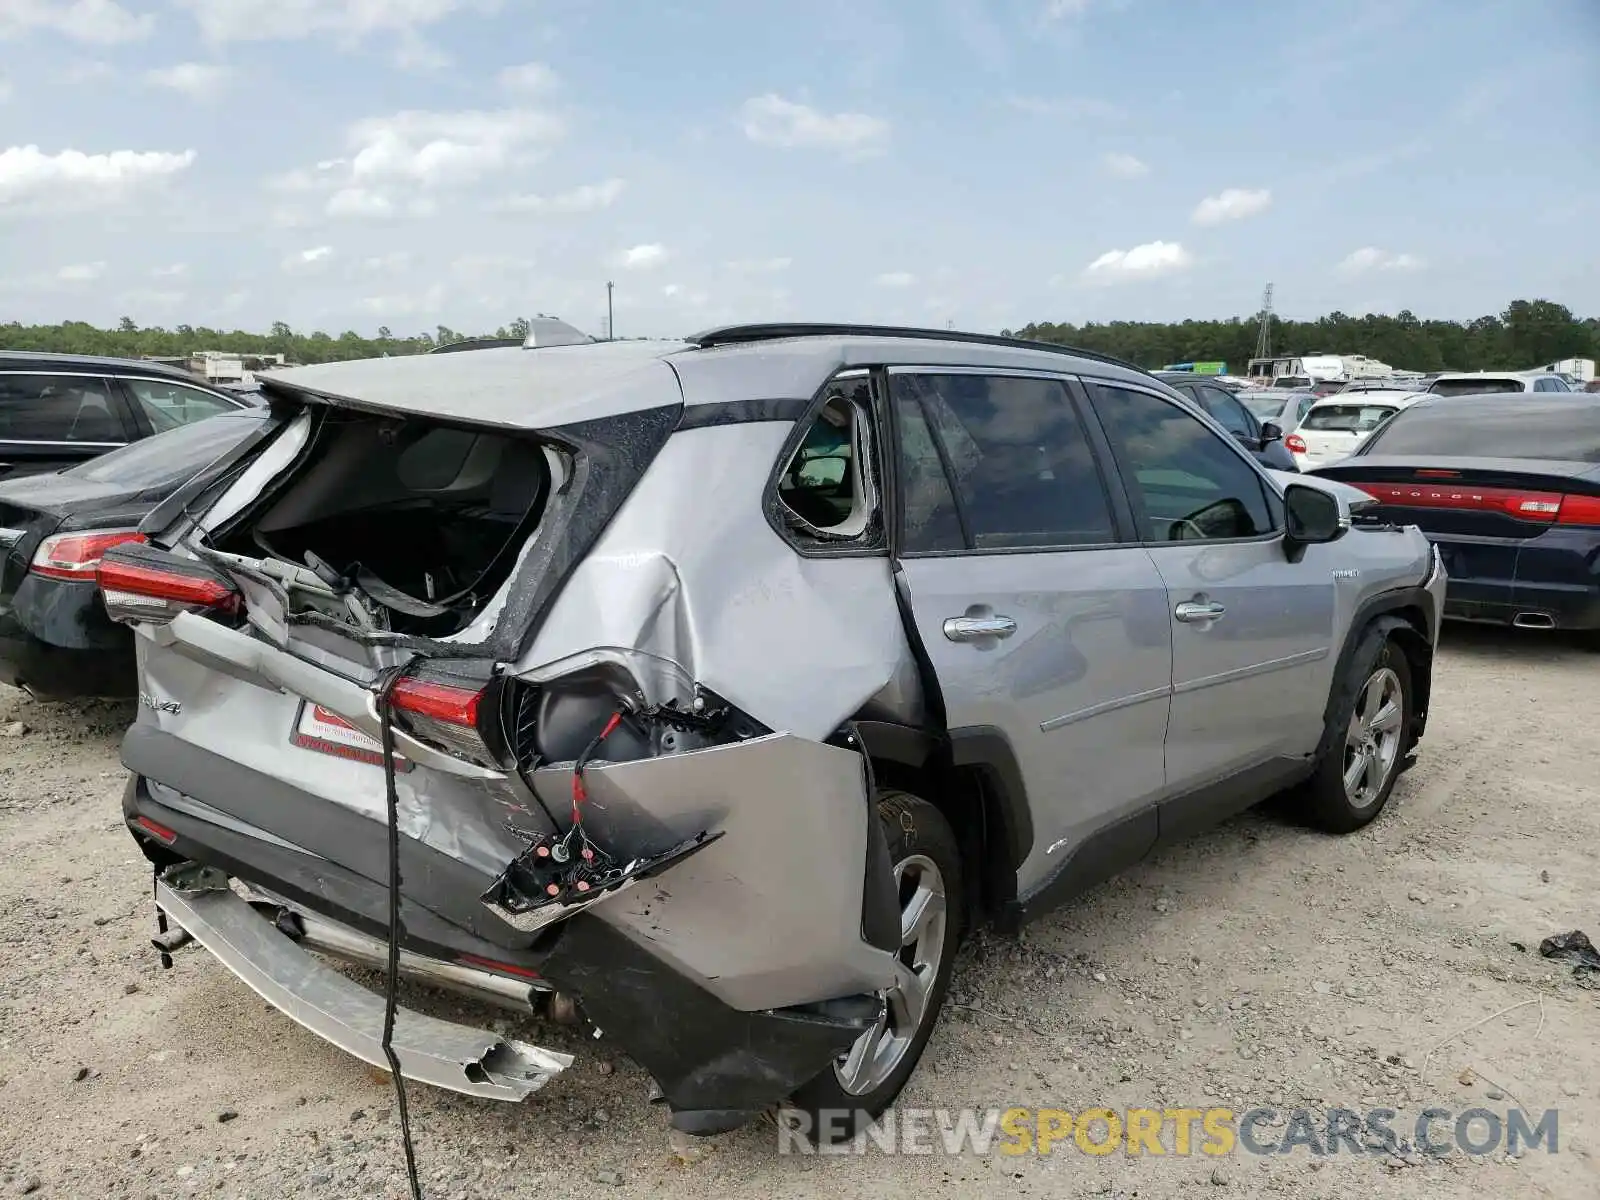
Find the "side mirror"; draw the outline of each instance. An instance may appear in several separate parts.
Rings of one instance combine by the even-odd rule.
[[[1286,513],[1285,553],[1291,562],[1298,562],[1302,556],[1305,546],[1332,542],[1343,536],[1349,526],[1341,513],[1339,502],[1333,495],[1311,485],[1292,483],[1285,488],[1284,496]]]
[[[1279,441],[1285,436],[1281,426],[1274,422],[1268,422],[1262,423],[1260,436],[1263,442]]]

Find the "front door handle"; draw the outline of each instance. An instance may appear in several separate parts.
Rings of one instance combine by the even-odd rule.
[[[1174,610],[1175,617],[1179,622],[1190,623],[1214,620],[1223,616],[1226,610],[1222,604],[1214,602],[1189,601],[1178,604]]]
[[[1013,619],[1002,615],[983,617],[954,617],[946,619],[943,626],[944,636],[954,642],[971,642],[989,638],[1007,638],[1016,632],[1017,625]]]

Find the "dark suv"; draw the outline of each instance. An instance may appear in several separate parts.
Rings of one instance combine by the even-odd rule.
[[[100,357],[27,352],[0,352],[0,480],[70,467],[128,443],[203,418],[250,406],[249,398],[209,388],[182,371],[147,362]]]

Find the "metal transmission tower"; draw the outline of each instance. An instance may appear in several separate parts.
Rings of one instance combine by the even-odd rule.
[[[1261,315],[1255,354],[1255,358],[1267,358],[1271,356],[1271,331],[1273,284],[1269,282],[1266,286],[1263,294]]]

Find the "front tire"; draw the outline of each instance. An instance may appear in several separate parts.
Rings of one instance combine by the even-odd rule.
[[[808,1118],[807,1128],[814,1142],[847,1141],[889,1107],[903,1088],[920,1060],[947,992],[960,937],[964,882],[957,840],[943,814],[930,803],[904,791],[881,790],[877,799],[877,814],[887,841],[901,904],[901,945],[896,984],[885,992],[885,1010],[876,1027],[864,1034],[837,1063],[796,1092],[790,1105]]]
[[[1404,651],[1379,627],[1366,631],[1340,680],[1318,767],[1307,786],[1308,811],[1313,824],[1327,832],[1345,834],[1366,826],[1384,810],[1410,749],[1414,696],[1411,668]]]

